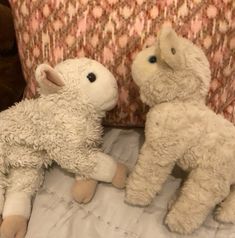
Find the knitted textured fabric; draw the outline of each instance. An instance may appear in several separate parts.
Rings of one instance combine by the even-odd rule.
[[[122,0],[97,0],[93,1],[85,0],[10,0],[15,20],[15,27],[17,32],[18,44],[24,72],[28,84],[24,95],[29,98],[34,96],[36,92],[33,72],[37,64],[45,61],[53,65],[65,59],[84,55],[99,61],[109,68],[118,80],[119,88],[119,103],[115,110],[107,114],[106,123],[111,125],[130,126],[143,126],[147,109],[140,101],[138,91],[131,78],[130,71],[130,65],[136,53],[144,47],[153,43],[158,30],[163,23],[172,25],[177,32],[203,48],[210,62],[212,71],[212,81],[207,103],[214,110],[235,123],[235,59],[234,55],[235,45],[235,5],[233,0],[210,0],[206,1],[196,0],[172,0],[156,1],[132,0],[128,1]]]

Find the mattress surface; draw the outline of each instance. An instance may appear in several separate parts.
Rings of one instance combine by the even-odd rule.
[[[47,172],[44,184],[36,196],[26,238],[157,238],[177,238],[181,237],[190,238],[235,238],[235,226],[221,224],[213,220],[213,216],[210,214],[204,224],[193,235],[187,236],[181,236],[175,233],[171,233],[163,223],[167,210],[167,203],[173,195],[180,183],[180,179],[170,176],[165,185],[162,191],[154,200],[150,206],[144,208],[127,205],[124,201],[124,191],[116,189],[109,184],[99,183],[96,195],[90,203],[86,205],[80,205],[72,200],[70,192],[74,180],[73,175],[66,173],[58,167],[55,166]],[[125,163],[131,168],[135,165],[139,150],[143,142],[143,132],[140,130],[107,129],[105,133],[104,138],[104,151],[112,155],[116,159]]]

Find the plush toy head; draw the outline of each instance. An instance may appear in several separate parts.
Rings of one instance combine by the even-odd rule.
[[[162,27],[158,35],[156,43],[152,46],[141,51],[136,57],[132,65],[132,75],[134,80],[139,87],[142,101],[151,106],[164,102],[174,101],[201,100],[205,100],[209,85],[210,79],[210,75],[209,64],[202,50],[193,44],[188,40],[177,35],[174,30],[169,27]]]
[[[80,58],[78,59],[70,59],[60,63],[53,68],[46,64],[42,64],[37,67],[36,71],[35,76],[40,88],[39,91],[40,94],[45,95],[59,93],[70,93],[77,100],[84,100],[88,103],[93,105],[97,108],[103,111],[107,111],[112,109],[116,105],[118,96],[118,89],[116,81],[113,75],[101,64],[94,60],[86,58]]]

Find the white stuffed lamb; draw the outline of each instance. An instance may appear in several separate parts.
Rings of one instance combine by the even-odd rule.
[[[215,206],[220,204],[216,211],[216,219],[223,222],[235,222],[235,126],[221,116],[216,114],[205,105],[205,99],[208,91],[210,80],[210,70],[208,61],[201,49],[188,40],[177,35],[173,29],[164,26],[158,34],[157,42],[152,46],[140,52],[136,57],[132,66],[132,73],[134,80],[140,89],[141,100],[150,106],[150,110],[147,115],[145,131],[145,142],[141,150],[137,164],[128,181],[126,197],[127,202],[138,205],[148,205],[160,190],[176,163],[183,169],[189,172],[187,179],[180,190],[179,195],[171,205],[165,221],[170,230],[183,234],[191,233],[200,226]]]
[[[88,202],[93,196],[98,181],[112,182],[116,187],[121,188],[125,185],[126,171],[124,166],[115,162],[111,157],[101,152],[99,148],[102,131],[101,120],[107,110],[112,109],[116,104],[118,96],[117,83],[112,74],[101,64],[93,60],[85,58],[66,60],[53,68],[46,64],[39,65],[35,74],[40,89],[40,97],[34,100],[25,100],[7,110],[0,113],[0,213],[3,217],[1,228],[1,237],[14,238],[24,237],[31,208],[31,199],[43,181],[44,173],[44,168],[50,165],[54,161],[69,172],[79,174],[79,179],[73,189],[75,199],[80,202]]]

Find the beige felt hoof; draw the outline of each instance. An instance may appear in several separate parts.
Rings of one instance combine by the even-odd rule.
[[[24,238],[26,234],[27,229],[27,225],[28,219],[22,216],[14,215],[10,216],[7,216],[3,221],[0,230],[0,237],[3,238]]]
[[[222,223],[230,223],[235,224],[235,213],[234,209],[233,209],[230,207],[218,207],[215,213],[215,220],[216,220]]]
[[[121,163],[118,163],[117,166],[116,172],[113,178],[112,182],[113,186],[117,188],[122,189],[126,186],[126,182],[129,170],[128,170],[127,166]]]
[[[72,196],[76,202],[77,201],[79,203],[86,203],[90,202],[93,197],[95,193],[98,182],[92,179],[88,179],[90,180],[78,180],[73,184],[72,189]]]

